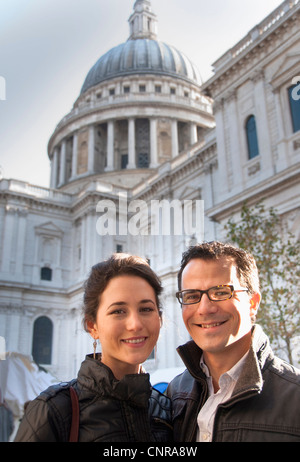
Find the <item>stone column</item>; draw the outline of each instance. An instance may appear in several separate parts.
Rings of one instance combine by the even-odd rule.
[[[256,122],[259,150],[261,161],[261,172],[263,176],[268,177],[273,175],[274,173],[271,144],[270,137],[270,131],[268,119],[268,115],[266,109],[265,80],[263,71],[256,73],[252,79],[254,83],[254,93],[256,112]]]
[[[150,121],[150,168],[154,168],[157,167],[158,163],[157,141],[157,119],[151,118]]]
[[[66,161],[66,141],[64,140],[63,139],[61,147],[60,164],[60,171],[59,186],[62,186],[65,182]]]
[[[52,159],[51,164],[51,174],[50,187],[54,189],[56,188],[57,184],[57,161],[58,155],[57,148],[55,148]]]
[[[90,173],[94,173],[95,150],[95,128],[93,125],[89,127],[89,131],[88,150],[88,172]]]
[[[274,93],[275,103],[277,122],[277,130],[278,128],[277,134],[278,138],[277,143],[278,155],[278,159],[276,163],[278,171],[287,168],[288,164],[287,141],[286,143],[285,127],[281,101],[281,95],[278,88]]]
[[[177,157],[179,152],[178,153],[179,148],[178,141],[178,129],[177,120],[172,120],[172,158],[173,158]]]
[[[136,167],[136,161],[135,134],[135,119],[132,118],[128,120],[128,163],[127,168],[130,169],[135,169]]]
[[[4,219],[4,224],[3,228],[4,230],[3,236],[2,259],[2,272],[9,274],[11,273],[12,248],[15,244],[13,238],[14,234],[15,224],[16,211],[14,207],[7,205],[6,208],[6,213]]]
[[[112,120],[108,122],[107,135],[107,165],[105,169],[105,171],[110,171],[114,170],[114,121]]]
[[[223,98],[222,100],[214,102],[214,115],[216,123],[216,134],[218,150],[218,163],[219,167],[217,171],[217,179],[216,183],[217,193],[218,194],[223,197],[227,195],[230,191],[229,176],[229,172],[227,158],[226,146],[225,135],[224,110],[224,103]]]
[[[89,237],[87,234],[87,228],[86,215],[83,215],[81,219],[81,254],[80,269],[80,273],[83,277],[86,273],[86,265],[87,255],[86,248],[88,244],[88,241]]]
[[[72,162],[72,172],[71,179],[74,179],[77,175],[77,165],[78,147],[78,137],[77,133],[74,133],[73,138],[73,143]]]
[[[17,248],[16,255],[16,266],[15,270],[16,272],[16,276],[19,281],[24,281],[24,274],[23,267],[24,263],[25,245],[25,241],[27,221],[27,217],[28,211],[25,209],[21,210],[18,210],[17,240],[16,244]]]
[[[192,122],[190,124],[190,145],[196,144],[198,136],[197,135],[197,127],[196,123]]]
[[[228,115],[230,118],[229,134],[230,140],[230,154],[232,162],[231,163],[231,173],[232,189],[237,190],[241,190],[243,186],[243,178],[242,159],[241,152],[240,131],[238,110],[237,103],[237,95],[235,90],[229,96],[226,102],[226,108]]]

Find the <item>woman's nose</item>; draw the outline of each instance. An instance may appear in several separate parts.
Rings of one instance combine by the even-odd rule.
[[[143,328],[143,324],[141,319],[138,313],[133,313],[128,317],[127,322],[127,328],[128,330],[137,331],[141,330]]]

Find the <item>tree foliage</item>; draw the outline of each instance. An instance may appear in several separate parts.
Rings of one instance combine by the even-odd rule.
[[[251,208],[245,203],[241,211],[241,219],[237,224],[231,218],[225,227],[228,239],[239,247],[251,252],[256,260],[259,272],[262,298],[256,321],[262,326],[269,337],[274,350],[278,355],[285,356],[292,365],[293,363],[293,343],[300,334],[300,242],[289,232],[284,230],[281,220],[277,212],[271,207],[267,212],[262,202]]]

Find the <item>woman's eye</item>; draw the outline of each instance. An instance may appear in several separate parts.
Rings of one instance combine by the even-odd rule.
[[[112,315],[120,315],[125,313],[126,312],[122,309],[117,309],[119,310],[115,310],[110,313]]]
[[[141,308],[141,311],[144,312],[150,312],[154,311],[154,308],[152,307],[145,307]]]

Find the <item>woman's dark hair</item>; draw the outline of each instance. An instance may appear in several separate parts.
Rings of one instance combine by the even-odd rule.
[[[255,260],[251,253],[227,243],[223,243],[216,241],[206,242],[190,247],[187,251],[183,253],[180,269],[178,273],[178,286],[181,291],[182,273],[187,264],[193,259],[216,260],[223,258],[229,258],[235,262],[237,270],[237,275],[242,285],[243,283],[251,295],[252,294],[259,292],[259,282],[258,271]]]
[[[140,257],[122,253],[114,254],[108,259],[97,264],[92,267],[90,274],[84,285],[83,323],[86,331],[88,332],[87,323],[96,321],[97,312],[102,294],[106,288],[111,279],[118,276],[125,275],[129,275],[141,277],[148,282],[155,292],[156,301],[159,313],[161,317],[161,306],[159,298],[162,291],[161,281],[149,265],[146,260]]]

